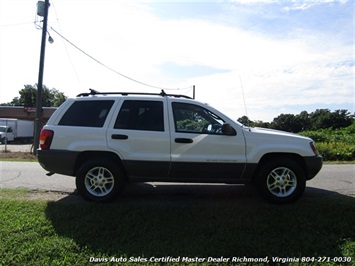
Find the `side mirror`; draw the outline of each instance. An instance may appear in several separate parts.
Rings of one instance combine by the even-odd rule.
[[[224,123],[222,126],[222,129],[221,130],[223,134],[229,136],[233,136],[237,135],[237,133],[235,129],[228,123]]]

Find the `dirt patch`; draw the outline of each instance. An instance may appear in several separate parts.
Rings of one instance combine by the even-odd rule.
[[[0,199],[3,199],[33,201],[58,202],[72,204],[82,204],[89,203],[80,196],[76,190],[73,192],[54,191],[46,190],[39,190],[35,189],[31,190],[25,189],[0,189]]]
[[[56,201],[55,202],[61,201],[59,202],[74,203],[83,203],[87,202],[83,200],[77,192],[72,193],[57,191],[46,191],[34,190],[30,190],[25,193],[23,197],[24,199],[33,200]]]
[[[0,152],[0,160],[26,160],[35,161],[37,160],[36,156],[29,152],[9,152],[11,151],[3,152],[4,151]]]
[[[59,192],[48,191],[44,191],[30,190],[32,191],[28,191],[24,196],[25,199],[36,200],[42,200],[57,201],[69,196],[68,195],[71,193]]]

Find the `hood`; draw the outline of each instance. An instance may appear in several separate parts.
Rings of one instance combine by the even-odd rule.
[[[293,133],[277,130],[264,128],[260,128],[256,127],[254,128],[250,127],[249,130],[250,132],[258,134],[263,135],[266,137],[270,136],[271,137],[279,136],[281,138],[291,138],[307,140],[307,141],[311,140],[310,138]]]

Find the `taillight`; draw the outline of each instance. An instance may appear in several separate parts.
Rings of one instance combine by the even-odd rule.
[[[317,157],[319,154],[317,150],[314,142],[310,142],[310,146],[313,152]]]
[[[42,129],[40,135],[40,147],[42,150],[46,150],[50,149],[51,143],[54,135],[54,131],[45,129]]]

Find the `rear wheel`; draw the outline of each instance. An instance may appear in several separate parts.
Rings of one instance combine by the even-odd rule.
[[[274,203],[285,203],[292,202],[300,198],[304,191],[305,190],[306,180],[304,171],[298,163],[292,160],[288,159],[277,159],[279,160],[274,160],[267,163],[260,169],[258,178],[259,186],[262,195],[268,200]]]
[[[90,160],[82,165],[82,166],[77,173],[76,180],[76,186],[80,194],[84,199],[92,201],[101,202],[108,202],[113,200],[118,194],[123,187],[125,178],[123,173],[119,167],[116,164],[109,160]]]

